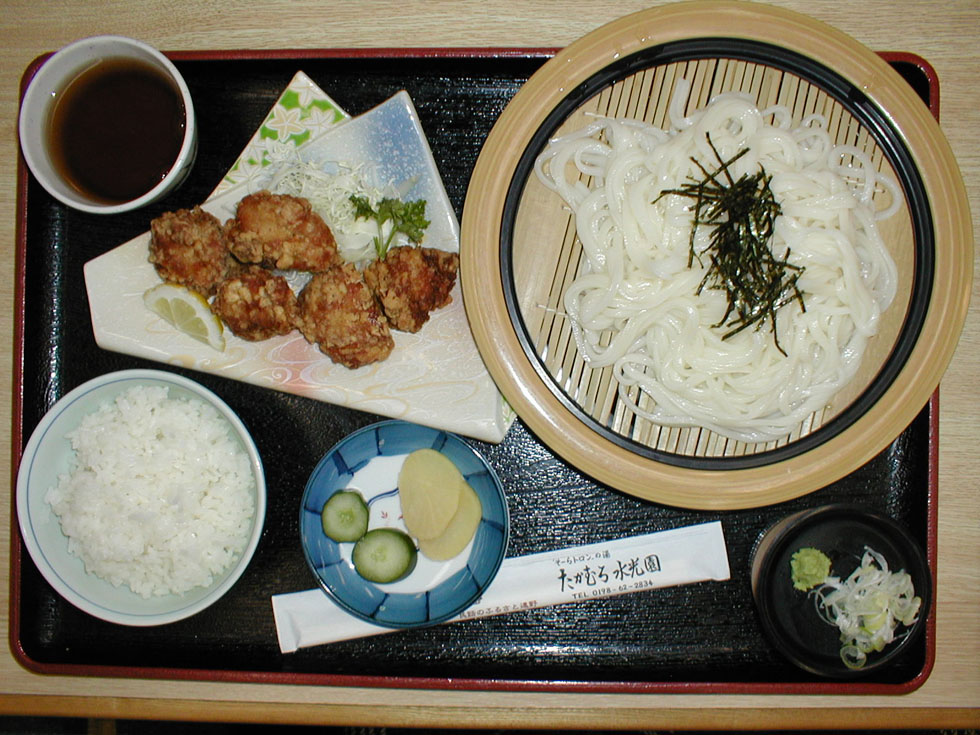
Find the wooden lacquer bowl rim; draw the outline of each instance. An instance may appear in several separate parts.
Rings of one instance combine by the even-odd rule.
[[[461,280],[466,311],[478,347],[495,382],[518,415],[545,444],[579,470],[612,487],[637,497],[663,504],[698,509],[731,509],[757,507],[783,501],[817,490],[854,471],[881,451],[909,425],[935,391],[954,351],[966,315],[972,284],[973,236],[966,191],[954,156],[934,117],[906,81],[878,55],[836,29],[799,13],[774,7],[724,0],[668,5],[636,13],[607,24],[560,51],[531,77],[503,112],[486,141],[473,172],[465,204],[461,230]],[[760,466],[730,470],[680,467],[649,459],[599,435],[570,412],[545,384],[525,355],[505,302],[500,263],[500,237],[505,200],[518,161],[543,120],[574,87],[620,58],[673,40],[713,37],[739,39],[775,45],[812,59],[845,79],[881,109],[912,158],[927,195],[935,239],[935,259],[931,294],[918,338],[890,386],[866,413],[844,430],[802,454]]]

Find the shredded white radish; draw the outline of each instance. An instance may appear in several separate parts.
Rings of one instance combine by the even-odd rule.
[[[352,195],[366,197],[374,207],[385,197],[400,198],[415,184],[414,178],[398,187],[390,185],[379,187],[372,184],[363,166],[352,166],[342,163],[333,163],[327,166],[296,160],[283,165],[272,181],[270,189],[276,193],[306,198],[315,212],[319,214],[330,228],[336,241],[339,253],[345,261],[361,266],[377,257],[373,238],[379,234],[375,222],[355,217],[355,209],[350,199]],[[385,238],[390,233],[391,223],[386,221],[381,235]],[[394,244],[405,244],[405,237],[399,233]]]
[[[916,596],[911,576],[906,571],[891,572],[883,556],[866,546],[860,565],[843,583],[838,577],[828,577],[821,586],[810,593],[814,595],[818,613],[824,621],[839,628],[842,645],[840,653],[842,660],[847,667],[854,669],[863,667],[871,651],[879,652],[896,639],[908,634],[908,630],[896,636],[898,625],[910,626],[916,621],[921,604],[921,598]]]

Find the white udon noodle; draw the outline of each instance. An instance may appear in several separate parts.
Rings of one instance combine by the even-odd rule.
[[[729,438],[751,443],[778,440],[796,431],[811,414],[821,410],[856,373],[869,339],[877,332],[880,316],[896,295],[897,269],[878,232],[875,220],[892,215],[901,203],[897,184],[876,171],[868,155],[854,147],[833,145],[821,116],[811,115],[794,127],[790,111],[782,106],[760,111],[749,98],[738,93],[723,93],[687,119],[677,110],[687,88],[682,83],[672,105],[670,132],[636,120],[597,117],[577,132],[552,140],[536,162],[537,177],[571,207],[587,264],[564,294],[564,305],[580,355],[593,368],[612,366],[621,397],[637,415],[660,425],[704,427]],[[774,257],[805,268],[797,283],[804,297],[805,312],[795,300],[777,311],[776,326],[780,352],[768,320],[722,340],[729,327],[714,327],[725,315],[729,299],[723,290],[706,287],[697,293],[706,272],[696,258],[688,268],[693,202],[689,197],[660,193],[705,176],[691,161],[693,155],[711,172],[720,166],[705,134],[726,162],[742,149],[749,149],[731,168],[733,177],[757,174],[760,164],[771,177],[770,188],[781,207],[771,244]],[[710,228],[699,226],[694,245],[699,254],[708,246]],[[878,212],[872,197],[883,190],[891,194],[890,206]]]

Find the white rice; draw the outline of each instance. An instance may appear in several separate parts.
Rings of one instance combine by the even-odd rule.
[[[167,387],[132,387],[84,418],[79,427],[67,436],[76,454],[75,466],[45,495],[69,540],[69,551],[80,558],[88,571],[117,586],[126,585],[140,596],[182,594],[196,587],[206,587],[236,560],[248,542],[254,509],[253,492],[255,482],[247,454],[229,434],[227,422],[214,407],[201,401],[168,397]]]

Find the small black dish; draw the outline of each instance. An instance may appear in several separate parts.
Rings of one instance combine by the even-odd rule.
[[[779,651],[800,668],[821,676],[842,679],[865,677],[881,669],[901,656],[922,633],[931,605],[932,578],[925,554],[906,529],[889,517],[859,506],[835,504],[802,511],[782,519],[760,537],[752,553],[752,591],[765,634]],[[898,636],[880,652],[869,652],[865,665],[857,669],[848,668],[840,658],[841,643],[838,628],[821,620],[812,594],[793,588],[790,566],[791,556],[805,546],[819,549],[832,560],[831,574],[845,580],[858,566],[867,546],[883,555],[891,571],[904,570],[911,575],[916,595],[922,599],[918,618],[908,629],[899,625]]]

